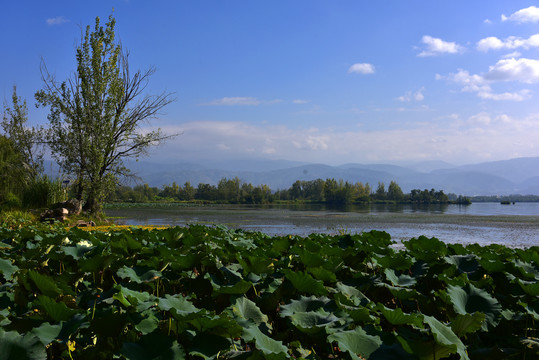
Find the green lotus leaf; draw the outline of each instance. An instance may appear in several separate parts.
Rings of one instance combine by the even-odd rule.
[[[127,360],[179,360],[186,359],[185,351],[178,343],[178,342],[158,332],[154,332],[147,335],[143,335],[140,342],[138,343],[125,342],[122,347],[121,353]]]
[[[268,316],[263,313],[254,302],[244,297],[239,297],[236,301],[232,306],[232,310],[235,315],[243,319],[249,320],[255,323],[255,324],[266,323],[268,322]]]
[[[3,330],[0,330],[0,352],[2,360],[43,360],[47,358],[45,347],[37,336],[29,334],[23,336],[15,331],[4,332]]]
[[[346,285],[341,282],[337,282],[336,285],[336,289],[342,294],[351,299],[356,299],[359,301],[356,305],[360,304],[364,305],[370,301],[361,291],[356,288],[355,287]]]
[[[356,322],[367,324],[378,324],[380,320],[379,316],[370,309],[366,307],[360,306],[357,307],[353,306],[346,305],[342,303],[338,300],[336,300],[337,305],[341,309]]]
[[[451,255],[453,256],[448,256],[444,258],[446,262],[450,264],[455,265],[458,271],[462,273],[466,273],[469,274],[473,273],[479,269],[479,263],[477,260],[475,255]]]
[[[417,298],[418,294],[419,293],[415,290],[411,288],[401,287],[392,286],[384,283],[379,283],[376,285],[388,288],[392,295],[398,299],[401,300],[408,300],[413,298]]]
[[[174,227],[169,227],[164,229],[159,232],[159,235],[163,237],[166,241],[168,243],[175,242],[181,239],[184,235],[184,229],[180,227],[176,226]]]
[[[325,262],[324,258],[319,254],[317,253],[310,252],[306,250],[304,250],[299,252],[299,258],[302,263],[307,267],[318,267],[322,266]]]
[[[13,276],[12,275],[20,269],[17,266],[13,265],[9,259],[6,259],[0,258],[0,273],[3,274],[5,279],[9,281],[13,280]]]
[[[78,260],[84,257],[85,254],[92,250],[92,248],[93,247],[76,244],[75,246],[62,246],[61,248],[64,254],[73,257],[73,259]]]
[[[525,308],[527,314],[528,313],[530,315],[537,321],[539,320],[539,298],[536,298],[533,302],[529,304],[523,303],[519,304]]]
[[[391,309],[384,306],[380,304],[377,308],[379,309],[382,314],[391,324],[396,325],[413,325],[419,328],[423,328],[423,314],[408,314],[403,312],[401,308]]]
[[[304,296],[300,296],[300,300],[293,300],[287,305],[282,305],[280,313],[281,317],[291,316],[297,313],[301,313],[322,310],[328,307],[332,302],[329,298],[325,297],[318,297],[312,296],[308,297]]]
[[[114,260],[112,256],[108,255],[104,256],[105,255],[95,255],[88,258],[83,258],[78,261],[78,264],[81,270],[85,272],[94,272],[102,270],[110,265]]]
[[[62,329],[62,325],[58,324],[52,325],[48,322],[44,322],[38,327],[33,328],[31,332],[33,335],[37,336],[43,345],[45,346],[57,339]]]
[[[229,286],[220,286],[216,284],[212,281],[212,284],[214,288],[215,293],[218,294],[233,294],[237,295],[244,294],[249,290],[252,288],[253,284],[250,282],[242,279],[234,284]]]
[[[55,298],[62,293],[57,284],[51,277],[41,274],[33,270],[28,270],[28,276],[41,292],[48,297]]]
[[[290,238],[288,237],[276,237],[278,238],[273,238],[270,245],[272,250],[273,250],[279,253],[283,253],[288,251],[290,247]]]
[[[539,281],[531,282],[519,280],[518,282],[526,294],[533,296],[539,296]]]
[[[192,325],[193,325],[197,332],[206,332],[221,336],[228,338],[234,338],[240,336],[242,329],[241,325],[239,325],[237,321],[224,312],[219,315],[212,315],[207,312],[203,312],[201,315],[187,321]]]
[[[448,346],[437,343],[435,340],[428,341],[414,340],[409,339],[400,335],[397,335],[397,339],[405,351],[413,355],[413,359],[426,360],[434,360],[445,359],[455,353],[454,346]]]
[[[157,303],[157,307],[163,311],[170,311],[175,314],[179,316],[187,316],[199,312],[200,310],[194,306],[191,302],[184,297],[180,295],[176,295],[172,296],[167,293],[164,298],[159,298]]]
[[[174,260],[171,265],[175,269],[182,270],[187,269],[191,269],[201,262],[201,258],[202,260],[203,255],[197,252],[193,252],[185,254],[179,254],[173,258]]]
[[[458,314],[451,322],[451,328],[455,334],[459,337],[461,337],[466,334],[475,332],[481,329],[485,320],[485,313],[476,312],[472,314]]]
[[[416,284],[417,280],[414,278],[408,275],[403,274],[399,275],[396,275],[394,270],[392,269],[385,269],[384,272],[388,280],[391,281],[394,286],[406,287],[410,287]]]
[[[153,305],[155,301],[156,297],[152,295],[145,291],[135,291],[120,285],[116,285],[115,289],[119,290],[119,291],[130,304],[136,307],[137,311],[143,311],[147,309]]]
[[[436,342],[437,343],[445,347],[450,348],[452,353],[456,352],[460,355],[461,359],[470,360],[466,352],[466,347],[449,326],[443,324],[435,318],[430,316],[424,316],[424,322],[429,325],[430,328]]]
[[[161,277],[162,276],[161,272],[151,269],[139,267],[131,268],[124,265],[118,269],[117,274],[120,278],[128,279],[137,283],[149,282]]]
[[[337,342],[339,347],[343,351],[348,351],[352,359],[358,360],[362,359],[369,359],[371,354],[381,347],[383,341],[377,336],[368,335],[362,328],[358,327],[356,329],[349,331],[337,332],[330,335],[327,338],[329,342]]]
[[[315,333],[320,331],[325,328],[330,327],[338,323],[341,319],[330,313],[322,310],[321,311],[311,312],[296,313],[290,316],[292,324],[302,331],[306,333]]]
[[[240,255],[242,256],[238,256],[238,261],[243,267],[245,272],[250,273],[258,274],[271,273],[274,271],[274,263],[273,259],[260,256]]]
[[[486,291],[477,288],[470,284],[468,284],[463,287],[451,286],[448,287],[447,293],[453,305],[455,312],[459,314],[465,314],[477,312],[483,312],[486,316],[486,323],[492,326],[496,326],[498,322],[498,318],[501,313],[502,308],[498,301],[487,293]]]
[[[135,328],[139,331],[144,335],[154,332],[158,327],[159,323],[159,319],[152,313],[150,313],[145,315],[142,320],[135,324]]]
[[[413,261],[411,257],[404,253],[400,252],[389,256],[385,256],[377,254],[376,253],[374,257],[380,266],[387,269],[393,269],[403,271],[410,269],[413,264]]]
[[[519,269],[522,274],[523,275],[528,278],[532,279],[539,280],[539,267],[529,262],[524,262],[519,260],[515,260],[514,264],[518,270]]]
[[[292,284],[297,291],[301,293],[306,293],[316,295],[324,295],[328,293],[327,289],[324,287],[323,282],[319,280],[315,280],[311,275],[304,272],[299,271],[295,272],[290,270],[284,270],[285,276]]]
[[[428,238],[424,236],[421,236],[407,241],[403,241],[403,244],[410,253],[413,256],[417,259],[429,262],[433,261],[443,256],[447,255],[448,250],[446,245],[441,241],[435,238]]]
[[[325,281],[323,282],[329,283],[333,283],[337,281],[337,277],[335,273],[326,269],[322,267],[318,267],[314,268],[308,268],[307,271],[313,275],[315,279]]]
[[[478,261],[481,266],[484,269],[490,274],[498,272],[502,272],[506,271],[506,262],[503,261],[499,259],[492,259],[482,258],[478,260]]]
[[[257,326],[251,326],[253,327],[243,328],[243,339],[248,342],[254,341],[256,349],[260,350],[263,354],[268,355],[278,355],[270,357],[273,359],[283,359],[288,358],[287,351],[288,351],[287,347],[283,345],[281,341],[274,340],[274,339],[263,333],[261,331]]]
[[[67,307],[65,303],[61,302],[57,302],[51,298],[44,295],[40,295],[34,302],[34,306],[35,306],[43,310],[52,320],[57,321],[66,321],[76,314],[81,311],[73,309]]]
[[[125,297],[123,293],[121,291],[114,294],[113,293],[112,299],[119,301],[121,304],[128,308],[132,306],[133,306]]]
[[[221,354],[229,350],[231,346],[231,342],[226,338],[219,336],[211,334],[202,333],[196,335],[190,345],[188,349],[190,355],[196,356],[205,359],[215,359]]]
[[[234,233],[232,234],[226,234],[229,235],[225,237],[226,242],[231,245],[237,250],[241,251],[255,249],[256,247],[252,239],[249,239],[245,237],[241,236],[241,233]]]

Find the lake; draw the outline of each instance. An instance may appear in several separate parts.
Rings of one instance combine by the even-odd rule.
[[[422,235],[429,237],[435,237],[447,243],[475,243],[484,244],[497,243],[513,247],[539,246],[539,203],[519,203],[508,205],[497,203],[474,203],[468,206],[458,205],[414,206],[410,205],[382,205],[374,204],[363,206],[332,207],[323,205],[262,205],[258,206],[240,205],[140,204],[135,207],[119,208],[109,208],[105,210],[107,216],[120,218],[116,222],[120,224],[133,225],[158,225],[183,226],[191,224],[222,225],[247,231],[258,231],[273,235],[297,235],[306,236],[312,233],[336,234],[341,233],[357,233],[373,230],[387,231],[395,241],[407,240]]]

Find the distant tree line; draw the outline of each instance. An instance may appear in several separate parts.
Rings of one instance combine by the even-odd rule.
[[[515,194],[513,195],[507,195],[499,196],[501,195],[483,196],[474,196],[470,198],[474,202],[539,202],[539,195],[519,195]]]
[[[181,186],[174,182],[161,188],[151,187],[147,184],[136,186],[132,188],[128,186],[118,186],[110,195],[107,200],[111,202],[141,202],[164,201],[194,201],[245,204],[265,204],[280,201],[305,202],[333,204],[344,204],[378,202],[416,203],[421,204],[444,203],[469,203],[469,199],[453,194],[446,194],[441,190],[423,190],[415,189],[406,195],[395,181],[391,181],[387,189],[383,182],[379,182],[377,187],[374,191],[368,183],[364,184],[360,182],[352,183],[331,178],[325,180],[319,179],[308,181],[296,180],[289,189],[273,191],[266,185],[253,186],[252,184],[243,182],[238,177],[231,179],[223,178],[215,185],[200,183],[196,188],[188,182]]]

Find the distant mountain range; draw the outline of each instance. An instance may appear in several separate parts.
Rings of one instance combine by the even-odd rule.
[[[353,182],[369,183],[375,189],[379,181],[387,185],[393,180],[399,184],[405,193],[413,189],[431,189],[442,190],[446,193],[452,193],[470,196],[479,195],[508,195],[512,194],[539,195],[539,157],[533,158],[518,158],[509,160],[479,163],[470,165],[458,166],[443,162],[428,162],[409,164],[402,166],[383,164],[349,164],[334,166],[278,160],[244,160],[219,162],[162,164],[143,161],[129,163],[128,167],[138,176],[141,182],[158,187],[174,183],[181,185],[188,181],[195,187],[200,183],[217,184],[220,179],[237,177],[243,181],[255,185],[266,184],[273,190],[289,188],[296,180],[308,180],[333,178]]]

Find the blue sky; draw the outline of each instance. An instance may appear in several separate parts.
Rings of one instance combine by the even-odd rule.
[[[136,1],[22,1],[1,3],[0,34],[2,53],[0,60],[0,97],[9,101],[13,85],[17,85],[19,95],[28,100],[31,124],[46,124],[47,111],[34,108],[33,94],[42,87],[39,63],[43,60],[57,79],[66,79],[75,69],[75,47],[80,42],[81,28],[94,24],[96,15],[105,21],[114,7],[117,36],[129,51],[132,69],[158,68],[148,87],[149,93],[174,92],[177,100],[166,108],[164,113],[145,126],[144,130],[156,127],[181,135],[150,153],[152,161],[171,162],[257,158],[282,159],[331,164],[356,163],[396,163],[440,160],[460,164],[539,155],[539,7],[534,1],[320,1],[316,0],[234,1]]]

